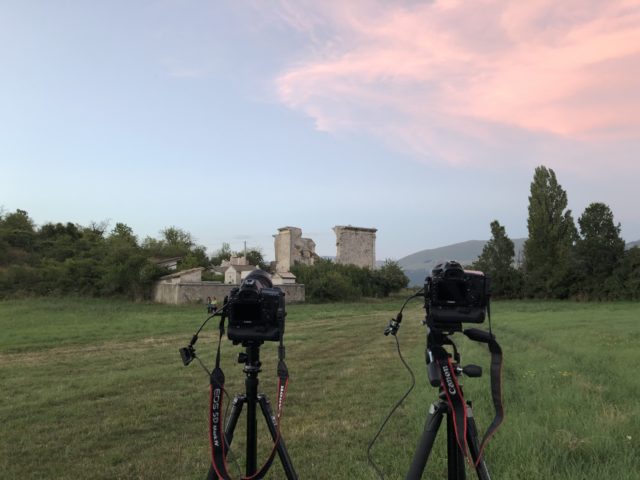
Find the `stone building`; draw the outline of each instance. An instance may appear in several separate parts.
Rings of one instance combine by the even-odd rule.
[[[203,268],[200,267],[179,272],[161,277],[154,285],[152,297],[155,302],[169,304],[197,303],[201,304],[205,303],[207,297],[222,299],[229,294],[232,288],[239,286],[238,284],[227,284],[211,281],[202,281],[201,276]],[[277,286],[285,293],[286,303],[305,302],[305,289],[304,285],[285,282]]]
[[[185,257],[179,256],[175,257],[167,258],[151,258],[150,260],[159,266],[166,268],[173,271],[177,270],[178,263]]]
[[[335,226],[333,229],[336,234],[336,245],[337,249],[336,256],[336,263],[341,264],[352,264],[360,267],[375,268],[375,242],[377,229],[348,226]]]
[[[249,265],[249,262],[246,256],[231,256],[229,260],[224,260],[220,263],[222,267],[226,267],[232,265],[244,266]]]
[[[290,272],[291,267],[296,263],[300,263],[308,265],[313,265],[314,261],[317,256],[315,252],[315,243],[312,239],[306,238],[302,238],[302,230],[298,227],[283,227],[278,229],[278,234],[274,235],[275,241],[275,273],[282,273]]]
[[[280,272],[272,275],[271,279],[274,286],[278,286],[288,284],[296,284],[296,279],[295,275],[289,272]]]
[[[257,270],[257,266],[247,265],[232,265],[227,266],[224,275],[224,284],[240,284],[252,271]]]

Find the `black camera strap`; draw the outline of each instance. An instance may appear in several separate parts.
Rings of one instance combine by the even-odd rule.
[[[476,467],[482,457],[484,448],[490,439],[497,431],[504,419],[504,410],[502,398],[502,367],[503,361],[502,350],[493,333],[478,329],[467,329],[462,332],[469,338],[474,341],[487,344],[491,355],[490,375],[491,393],[495,411],[495,416],[484,435],[480,447],[478,457],[476,461]]]
[[[441,344],[431,344],[430,349],[432,357],[438,367],[440,374],[440,384],[450,408],[457,442],[460,449],[464,455],[468,457],[468,450],[466,441],[467,425],[467,412],[466,403],[459,385],[453,364],[449,355]],[[490,375],[491,393],[495,411],[494,419],[487,429],[483,437],[475,464],[477,467],[482,457],[483,451],[487,443],[496,432],[504,419],[504,409],[502,401],[502,384],[501,380],[502,368],[502,350],[495,337],[492,333],[477,329],[466,329],[463,333],[471,340],[488,345],[491,355]]]
[[[224,315],[220,323],[220,336],[217,350],[215,367],[210,376],[209,425],[209,436],[213,468],[219,480],[232,480],[227,467],[226,459],[227,455],[222,413],[222,408],[225,378],[224,374],[220,366],[220,349],[222,336],[224,332]],[[277,433],[272,450],[265,464],[252,475],[240,478],[244,480],[251,480],[263,478],[269,469],[275,457],[280,439],[280,422],[283,410],[289,379],[288,369],[284,360],[285,352],[282,335],[281,334],[279,347],[278,378],[277,411],[275,418]]]
[[[468,451],[466,442],[467,422],[467,413],[465,401],[455,373],[455,369],[447,352],[441,345],[433,345],[431,348],[433,359],[436,363],[440,372],[440,377],[441,387],[444,392],[452,414],[453,424],[457,442],[461,451],[466,457]]]

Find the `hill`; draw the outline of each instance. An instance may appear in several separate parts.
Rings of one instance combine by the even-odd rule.
[[[463,242],[449,245],[432,249],[426,249],[401,258],[398,262],[401,267],[410,280],[409,286],[421,286],[428,272],[439,262],[447,260],[455,260],[459,262],[463,265],[468,265],[474,262],[478,258],[481,253],[486,241],[482,240],[471,240]],[[524,243],[525,238],[512,239],[515,246],[516,260],[521,254]],[[640,239],[626,244],[626,249],[636,247],[640,247]]]
[[[427,274],[438,262],[446,260],[455,260],[464,265],[472,264],[482,252],[486,240],[470,240],[463,242],[432,249],[426,249],[407,256],[400,259],[398,262],[410,280],[409,286],[417,286],[422,285]],[[516,253],[516,258],[518,258],[525,240],[524,238],[514,239]]]

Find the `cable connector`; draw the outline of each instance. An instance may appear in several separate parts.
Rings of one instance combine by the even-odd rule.
[[[191,344],[186,347],[182,348],[179,349],[179,350],[184,366],[188,366],[196,357],[195,349],[192,344]]]
[[[399,329],[402,318],[402,313],[399,313],[396,318],[393,318],[390,320],[388,325],[384,332],[384,335],[387,336],[390,334],[394,336],[396,335]]]
[[[198,339],[198,334],[193,334],[192,338],[187,347],[181,348],[179,350],[184,366],[188,366],[196,357],[195,349],[194,346]]]

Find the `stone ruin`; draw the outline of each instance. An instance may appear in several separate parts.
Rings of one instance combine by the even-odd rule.
[[[371,269],[375,268],[376,257],[375,256],[375,242],[377,229],[348,226],[335,226],[333,229],[336,234],[336,244],[337,250],[336,259],[336,263],[341,264],[350,264]]]
[[[295,282],[295,276],[290,273],[290,269],[296,262],[312,266],[318,256],[315,252],[315,242],[311,239],[302,237],[302,229],[295,227],[283,227],[278,229],[279,234],[275,235],[275,266],[273,274],[274,285],[278,285],[287,294],[287,302],[305,302],[305,286]],[[153,297],[156,302],[174,304],[202,302],[208,297],[224,298],[240,279],[235,279],[233,284],[201,280],[202,268],[196,268],[161,277],[155,284],[153,290]],[[362,267],[375,268],[375,242],[377,229],[348,226],[337,226],[333,229],[336,234],[336,242],[337,250],[336,263],[356,265]],[[240,271],[250,267],[245,257],[233,257],[227,262],[226,267]]]
[[[290,272],[291,267],[296,263],[300,263],[312,266],[317,255],[315,252],[315,243],[312,239],[306,238],[302,238],[302,229],[295,227],[283,227],[278,229],[279,233],[274,235],[275,241],[275,273],[283,273]]]
[[[335,226],[333,229],[336,234],[336,263],[343,264],[352,264],[360,267],[375,268],[375,243],[377,229],[348,226]],[[287,273],[296,262],[308,265],[313,265],[315,260],[318,256],[315,252],[315,242],[311,239],[302,237],[302,229],[295,227],[288,227],[278,228],[278,234],[274,235],[275,241],[275,266],[274,273]]]

